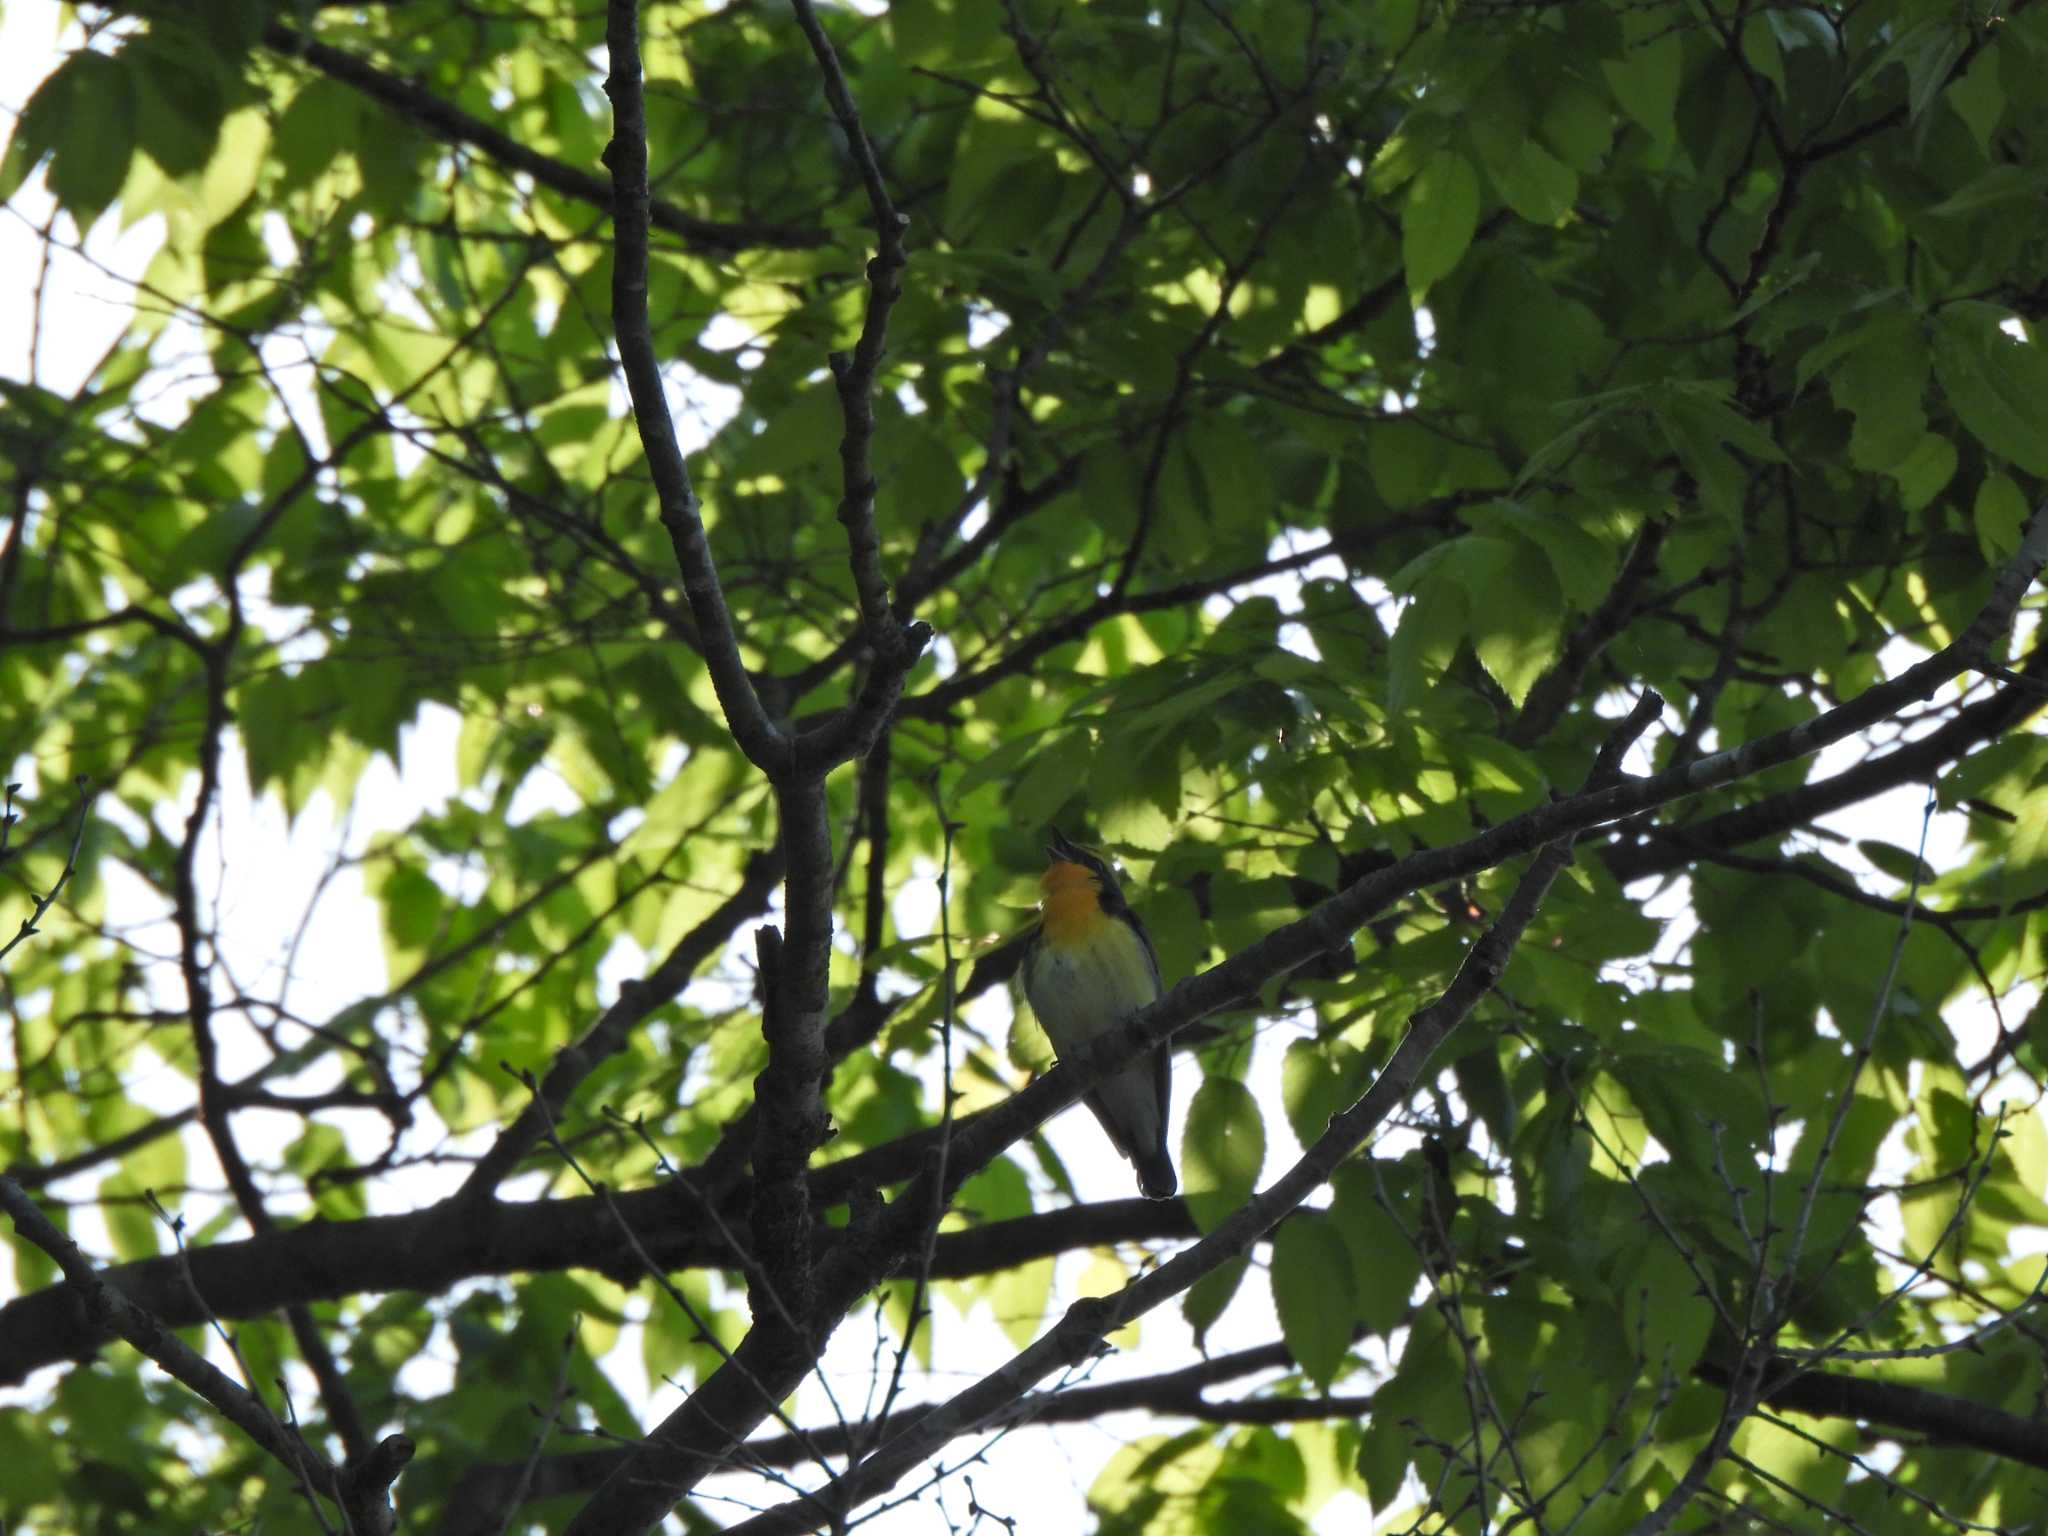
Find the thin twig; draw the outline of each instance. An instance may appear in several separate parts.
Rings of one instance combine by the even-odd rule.
[[[16,947],[40,931],[40,923],[74,875],[92,802],[86,793],[88,780],[82,775],[73,782],[80,795],[77,824],[60,874],[45,894],[34,901],[33,909],[14,936],[0,947],[0,960],[4,960]],[[5,785],[4,819],[0,819],[0,864],[4,864],[10,851],[8,846],[13,828],[20,818],[14,807],[14,797],[20,786],[17,782]]]

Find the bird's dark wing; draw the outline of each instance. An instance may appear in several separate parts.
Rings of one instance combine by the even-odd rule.
[[[1122,910],[1121,914],[1129,923],[1139,940],[1148,965],[1156,993],[1165,991],[1156,950],[1142,922],[1127,904],[1121,904]]]

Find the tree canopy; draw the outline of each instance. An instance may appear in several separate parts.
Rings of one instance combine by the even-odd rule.
[[[1032,1516],[976,1504],[962,1467],[1045,1451],[1034,1425],[1149,1414],[1088,1495],[1103,1532],[1292,1532],[1347,1489],[1390,1531],[1966,1531],[2025,1523],[2047,1503],[2043,908],[2048,905],[2048,664],[2034,639],[2048,462],[2048,10],[1916,0],[1332,0],[461,3],[102,3],[14,123],[0,190],[52,199],[27,369],[1,382],[0,765],[8,779],[0,1147],[15,1296],[0,1308],[0,1500],[8,1530],[837,1530],[909,1498],[963,1530]],[[1098,1049],[1058,1065],[1011,990],[1053,829],[1119,860],[1170,989]],[[1158,1040],[1174,1045],[1181,1199],[1104,1198],[1044,1134],[1046,1121]],[[148,220],[159,241],[114,344],[79,367],[55,281],[98,231]],[[1088,1377],[1107,1340],[1159,1307],[1253,1343]],[[309,955],[330,890],[373,902],[383,953]],[[880,1340],[861,1391],[820,1413],[820,1355],[847,1330]],[[947,1351],[981,1308],[1018,1353],[964,1380]],[[290,873],[281,827],[323,829],[312,878]],[[627,1349],[660,1389],[641,1403],[615,1380]]]

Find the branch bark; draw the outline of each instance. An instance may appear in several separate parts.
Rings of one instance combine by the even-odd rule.
[[[460,1212],[446,1203],[403,1215],[344,1222],[311,1221],[264,1237],[197,1247],[172,1255],[109,1267],[101,1273],[107,1285],[173,1327],[264,1314],[288,1305],[404,1290],[436,1293],[469,1278],[586,1268],[635,1284],[642,1268],[599,1198],[587,1196],[526,1203],[488,1202],[476,1212]],[[1033,1259],[1100,1244],[1193,1236],[1193,1225],[1182,1204],[1133,1199],[1073,1207],[944,1233],[933,1250],[933,1278],[962,1278],[1002,1270]],[[115,1336],[79,1304],[72,1288],[58,1283],[0,1305],[0,1385],[14,1385],[44,1366],[89,1357]],[[694,1195],[666,1187],[612,1195],[613,1204],[663,1269],[739,1269],[744,1258],[724,1241]],[[844,1197],[845,1180],[822,1178],[839,1164],[812,1173],[813,1205]],[[914,1169],[916,1149],[908,1149],[902,1161]]]
[[[2048,1470],[2048,1424],[1948,1394],[1834,1371],[1814,1370],[1795,1360],[1779,1355],[1766,1365],[1759,1400],[1771,1406],[1819,1417],[1844,1417],[1921,1435],[1938,1444],[1963,1447]],[[1725,1372],[1703,1365],[1697,1373],[1710,1383],[1725,1384]]]

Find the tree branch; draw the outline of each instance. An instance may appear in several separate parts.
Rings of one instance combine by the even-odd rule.
[[[788,772],[790,740],[766,712],[741,657],[736,633],[667,402],[648,313],[650,200],[647,133],[638,39],[638,8],[634,0],[609,0],[606,37],[613,68],[603,86],[614,107],[614,132],[603,157],[612,175],[615,240],[612,297],[614,326],[636,425],[657,494],[661,518],[673,548],[716,694],[736,741],[750,761],[772,777]]]
[[[1779,1408],[1820,1417],[1843,1417],[1924,1436],[1935,1443],[1967,1448],[2048,1470],[2048,1424],[1962,1398],[1917,1387],[1869,1379],[1842,1372],[1809,1369],[1796,1359],[1776,1355],[1766,1366],[1759,1401]],[[1725,1371],[1705,1363],[1696,1372],[1704,1380],[1725,1385]]]
[[[741,1269],[745,1261],[707,1218],[703,1203],[689,1191],[665,1186],[612,1195],[617,1220],[592,1196],[520,1203],[488,1202],[470,1211],[446,1202],[407,1214],[283,1227],[265,1236],[200,1247],[105,1269],[105,1282],[173,1328],[198,1325],[209,1317],[246,1318],[296,1304],[405,1290],[435,1293],[472,1278],[583,1268],[632,1284],[643,1271],[617,1228],[623,1219],[663,1269]],[[1132,1199],[1079,1206],[942,1233],[933,1254],[933,1278],[967,1278],[1078,1248],[1194,1235],[1183,1204]],[[70,1288],[59,1283],[0,1304],[0,1385],[14,1385],[45,1365],[88,1358],[113,1336],[80,1309]],[[815,1207],[843,1200],[850,1179],[836,1162],[811,1173],[811,1199]],[[916,1140],[898,1156],[907,1171],[920,1163]],[[822,1233],[815,1241],[826,1254],[843,1237]]]
[[[604,211],[613,209],[613,191],[602,178],[539,153],[504,132],[464,112],[438,96],[345,51],[320,42],[275,21],[264,28],[263,41],[271,50],[301,61],[387,107],[442,142],[477,150],[508,171],[521,173],[553,191]],[[706,253],[725,254],[753,248],[806,249],[825,245],[828,234],[820,229],[771,223],[724,222],[697,217],[667,202],[649,201],[650,223]]]
[[[825,95],[861,176],[876,229],[878,249],[866,269],[868,296],[861,331],[852,355],[835,353],[829,358],[846,429],[841,439],[842,493],[837,515],[847,534],[851,566],[865,636],[872,651],[886,663],[897,663],[910,640],[891,608],[874,519],[876,490],[870,454],[876,424],[871,396],[885,351],[888,317],[901,293],[901,277],[907,261],[903,238],[908,222],[893,204],[833,47],[809,0],[794,0],[794,15],[822,74]]]
[[[46,893],[32,897],[32,909],[15,934],[0,946],[0,960],[4,958],[19,945],[40,931],[39,925],[75,873],[91,806],[86,779],[81,776],[75,786],[80,796],[76,825],[62,868]],[[0,816],[0,868],[10,861],[15,851],[10,845],[12,832],[20,818],[14,807],[14,795],[19,786],[10,782],[4,787],[5,814]]]
[[[869,751],[896,704],[905,678],[933,636],[929,624],[900,621],[891,602],[876,523],[877,486],[870,457],[876,425],[872,396],[885,352],[889,316],[901,293],[901,277],[907,261],[903,237],[909,221],[893,204],[834,49],[809,0],[794,0],[794,14],[822,74],[825,94],[861,175],[877,234],[877,252],[866,267],[867,299],[861,331],[851,355],[835,352],[828,357],[844,424],[840,445],[842,492],[836,514],[846,533],[851,574],[858,601],[861,632],[874,661],[854,702],[802,737],[798,751],[808,773],[820,773]]]

